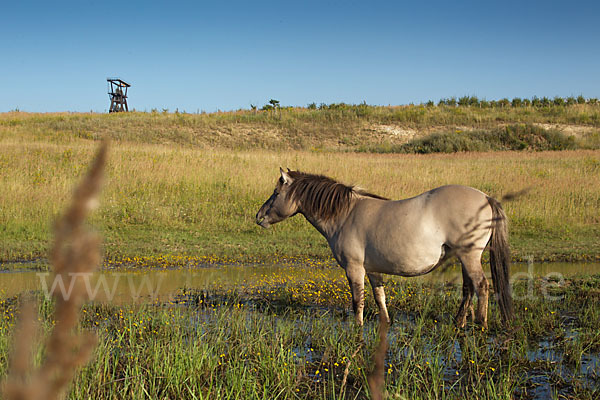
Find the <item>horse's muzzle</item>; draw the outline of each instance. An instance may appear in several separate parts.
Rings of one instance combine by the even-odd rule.
[[[258,225],[264,228],[269,228],[271,224],[269,223],[264,219],[260,221],[255,222],[258,224]]]
[[[260,212],[256,214],[255,220],[256,224],[264,228],[268,228],[270,225],[270,223],[266,220],[266,216],[264,216],[260,215]]]

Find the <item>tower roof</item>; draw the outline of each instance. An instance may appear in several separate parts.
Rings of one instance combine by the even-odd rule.
[[[123,87],[128,87],[132,86],[121,79],[119,78],[114,77],[116,78],[107,78],[107,81],[120,86]]]

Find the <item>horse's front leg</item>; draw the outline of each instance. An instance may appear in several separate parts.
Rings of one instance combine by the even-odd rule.
[[[353,310],[355,314],[356,321],[359,326],[363,325],[364,296],[364,283],[365,271],[363,265],[358,263],[356,264],[348,264],[345,269],[352,295],[352,300]]]
[[[367,275],[371,284],[374,296],[375,301],[379,309],[380,317],[381,319],[389,324],[390,320],[386,305],[385,295],[383,282],[383,278],[382,274],[376,273],[368,273]]]

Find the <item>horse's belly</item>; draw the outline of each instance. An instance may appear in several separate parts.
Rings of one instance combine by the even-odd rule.
[[[416,276],[426,274],[436,267],[440,261],[444,256],[444,250],[441,242],[435,245],[421,246],[415,246],[410,249],[403,249],[401,246],[394,249],[369,249],[365,255],[365,267],[368,272],[376,272],[404,276]]]

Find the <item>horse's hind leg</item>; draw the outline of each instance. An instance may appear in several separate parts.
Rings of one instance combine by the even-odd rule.
[[[461,304],[458,312],[456,316],[456,324],[458,328],[462,328],[466,325],[467,317],[467,312],[470,312],[472,320],[475,319],[472,301],[475,289],[473,284],[469,276],[466,272],[464,267],[464,265],[462,269],[463,275],[463,291],[462,289],[463,296]]]
[[[379,308],[380,318],[389,324],[390,320],[387,309],[386,304],[384,288],[382,275],[378,273],[368,273],[367,275],[371,284],[376,304]]]
[[[458,256],[463,266],[463,277],[467,274],[472,283],[472,286],[477,294],[478,300],[478,304],[475,321],[487,329],[487,315],[489,291],[489,284],[481,265],[481,251],[472,251]]]
[[[352,295],[352,300],[353,310],[355,314],[356,321],[359,326],[363,325],[364,296],[364,283],[365,271],[362,264],[348,264],[345,269]]]

